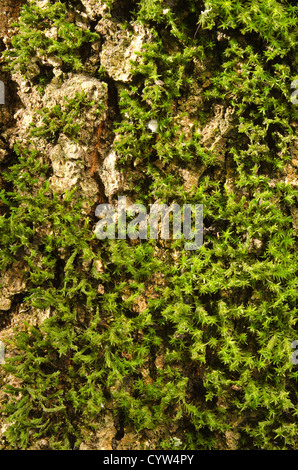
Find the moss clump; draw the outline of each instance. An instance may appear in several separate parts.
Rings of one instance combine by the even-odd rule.
[[[88,29],[83,30],[74,23],[71,20],[67,6],[63,3],[59,1],[53,3],[49,2],[42,6],[35,0],[32,0],[21,9],[20,22],[14,25],[18,28],[18,33],[12,37],[12,47],[4,54],[7,58],[9,69],[14,70],[20,70],[25,77],[27,76],[29,65],[35,63],[41,65],[47,63],[48,59],[59,59],[66,70],[83,71],[83,65],[81,53],[84,44],[89,44],[99,39],[99,34],[92,32]]]
[[[35,117],[39,121],[38,123],[32,122],[31,125],[31,135],[35,137],[44,136],[50,139],[54,139],[62,133],[75,140],[77,135],[81,128],[80,118],[84,117],[84,112],[86,108],[94,106],[95,102],[87,100],[85,92],[83,91],[80,93],[76,92],[74,98],[70,99],[64,96],[64,103],[60,106],[58,103],[51,108],[42,108]],[[104,109],[104,104],[101,102],[96,104],[98,104],[98,108]],[[100,114],[100,109],[98,109],[96,113]]]

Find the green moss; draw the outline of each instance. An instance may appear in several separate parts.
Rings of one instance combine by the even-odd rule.
[[[14,25],[18,28],[18,33],[12,37],[12,47],[4,54],[7,60],[9,68],[13,70],[20,70],[25,77],[27,76],[29,65],[36,62],[40,65],[46,60],[50,58],[58,58],[62,61],[62,65],[67,69],[75,71],[83,71],[82,57],[80,55],[80,50],[83,45],[87,43],[91,43],[99,39],[98,33],[94,33],[87,29],[83,30],[71,21],[67,14],[68,10],[65,4],[58,1],[51,3],[47,3],[45,6],[41,7],[36,0],[32,0],[26,5],[22,9],[19,23]]]
[[[75,140],[77,135],[81,128],[80,118],[83,119],[86,108],[94,106],[95,102],[87,100],[85,92],[83,91],[80,93],[76,92],[74,98],[70,99],[64,96],[64,101],[61,106],[57,104],[50,109],[48,108],[43,108],[37,112],[35,118],[39,120],[39,125],[32,121],[31,126],[31,135],[35,137],[41,136],[45,136],[49,138],[54,139],[58,137],[60,133],[64,134]],[[104,109],[104,104],[100,102],[96,111],[98,113],[100,113],[100,109]]]
[[[295,55],[295,7],[284,1],[269,0],[250,2],[212,0],[206,5],[190,0],[169,7],[167,2],[142,0],[134,9],[135,19],[150,28],[154,39],[142,51],[142,61],[134,64],[132,85],[122,89],[119,105],[123,120],[114,126],[118,136],[115,146],[124,167],[140,162],[145,183],[141,191],[132,186],[132,196],[145,204],[155,201],[204,204],[204,246],[196,252],[185,252],[182,242],[108,240],[99,242],[93,238],[91,221],[82,219],[80,205],[70,196],[62,199],[48,188],[46,167],[41,156],[23,149],[19,151],[18,162],[3,175],[14,190],[2,192],[2,201],[8,212],[0,218],[2,248],[0,262],[3,270],[21,256],[25,263],[28,289],[27,298],[32,307],[51,310],[51,316],[40,325],[16,335],[14,344],[20,355],[8,361],[4,368],[22,381],[19,389],[9,388],[5,412],[11,424],[5,436],[10,448],[26,448],[39,437],[51,437],[51,447],[72,448],[80,442],[89,423],[101,425],[107,407],[123,417],[123,425],[133,427],[140,435],[147,430],[159,430],[159,448],[214,449],[227,446],[227,432],[237,433],[235,440],[237,449],[297,449],[297,370],[290,360],[292,341],[297,338],[297,255],[291,210],[297,202],[297,189],[284,182],[284,173],[295,137],[293,124],[297,111],[290,100],[290,83],[297,74]],[[233,119],[222,162],[214,149],[206,147],[199,131],[214,117],[214,105],[234,108]],[[59,107],[42,111],[43,128],[34,131],[49,134],[63,132],[67,118]],[[200,169],[205,166],[192,193],[185,192],[178,168]],[[65,15],[65,9],[58,1],[47,14],[51,22]],[[158,120],[158,131],[152,134],[147,125],[152,118]],[[186,133],[182,118],[185,114],[194,124]],[[104,271],[97,271],[95,261],[101,259]],[[34,24],[34,16],[29,21],[23,17],[24,26]],[[176,424],[178,430],[174,437],[170,431]],[[115,8],[117,0],[108,3]]]

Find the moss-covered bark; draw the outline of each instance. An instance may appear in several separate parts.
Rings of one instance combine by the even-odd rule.
[[[3,449],[77,448],[118,449],[297,449],[297,366],[293,360],[291,344],[297,339],[297,107],[295,96],[297,30],[295,2],[280,0],[244,1],[146,0],[72,1],[36,0],[24,3],[17,26],[0,25],[4,38],[2,46],[7,102],[1,109],[1,255],[0,340],[6,345],[6,359],[1,368],[1,445]],[[183,240],[96,239],[96,205],[109,202],[116,210],[119,196],[126,196],[129,203],[142,203],[148,210],[153,203],[204,204],[204,244],[199,250],[187,251]]]

